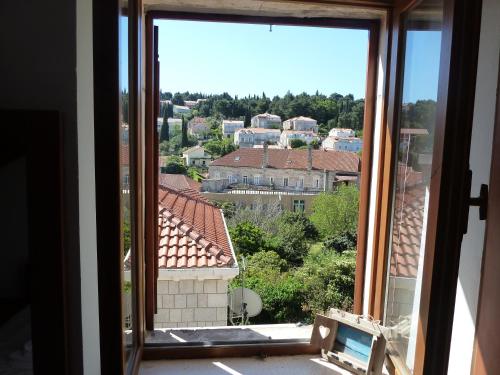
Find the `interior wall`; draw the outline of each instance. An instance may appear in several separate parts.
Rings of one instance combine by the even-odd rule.
[[[499,65],[500,37],[500,2],[496,0],[483,0],[482,20],[481,29],[474,115],[471,145],[470,167],[473,172],[471,196],[478,196],[480,185],[489,183],[491,157]],[[468,231],[463,240],[461,254],[455,309],[448,373],[454,375],[469,374],[471,366],[481,271],[481,263],[484,246],[485,222],[479,220],[478,208],[471,206],[469,216]]]
[[[92,375],[101,373],[100,363],[99,316],[97,260],[96,207],[95,184],[94,121],[93,82],[93,46],[92,23],[92,0],[76,0],[76,39],[77,43],[76,60],[77,94],[77,119],[78,141],[79,179],[79,199],[81,203],[79,213],[80,229],[81,299],[83,356],[84,374]]]

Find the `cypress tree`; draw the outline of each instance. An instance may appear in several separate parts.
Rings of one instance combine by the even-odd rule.
[[[163,120],[163,121],[160,132],[160,143],[164,141],[169,141],[169,133],[168,114],[168,109],[169,105],[168,102],[164,111]]]
[[[184,116],[182,116],[182,137],[181,146],[183,147],[187,147],[188,143],[187,128],[187,124],[185,120]]]

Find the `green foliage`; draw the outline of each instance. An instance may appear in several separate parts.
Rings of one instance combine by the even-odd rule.
[[[304,141],[300,139],[291,139],[289,143],[291,148],[293,149],[298,148],[305,146],[307,146],[307,143]]]
[[[219,140],[211,140],[205,143],[204,146],[205,150],[210,154],[215,157],[220,157],[232,152],[236,150],[236,146],[228,139],[223,139]]]
[[[350,310],[353,304],[355,271],[356,265],[355,253],[351,251],[347,251],[341,254],[334,251],[326,251],[315,254],[311,254],[306,258],[302,267],[296,271],[295,278],[303,285],[304,301],[305,309],[310,312],[311,317],[318,313],[324,312],[333,307],[346,310]]]
[[[172,98],[172,104],[177,105],[184,106],[184,100],[185,100],[182,94],[179,93],[175,93]]]
[[[331,250],[336,252],[341,253],[348,250],[355,250],[357,243],[356,233],[352,233],[347,231],[338,235],[329,236],[324,240],[322,249],[325,251]]]
[[[355,99],[351,94],[343,96],[335,93],[327,96],[318,92],[313,95],[303,93],[296,95],[289,92],[282,97],[278,96],[270,99],[264,93],[260,96],[255,95],[242,98],[232,97],[227,93],[207,96],[202,94],[185,92],[173,94],[174,104],[182,103],[186,100],[207,99],[195,107],[192,112],[201,117],[233,118],[243,118],[246,126],[250,126],[250,118],[260,113],[269,112],[280,116],[284,119],[300,116],[307,116],[315,118],[320,126],[321,135],[327,133],[331,128],[345,126],[358,130],[363,128],[364,104],[364,99]],[[162,93],[166,98],[169,93]]]
[[[358,187],[342,185],[334,192],[322,193],[316,196],[313,201],[313,212],[310,217],[311,220],[323,238],[330,236],[336,236],[346,232],[357,233],[358,217],[359,195]]]
[[[166,140],[165,140],[161,142],[159,146],[160,155],[162,156],[166,156],[170,155],[170,142]]]
[[[189,144],[187,130],[187,121],[186,121],[184,116],[182,116],[182,120],[181,127],[182,131],[181,138],[181,147],[188,147]]]
[[[313,139],[315,140],[312,140],[310,144],[313,149],[319,149],[320,147],[320,143],[317,139]]]
[[[249,222],[243,222],[233,227],[229,228],[229,231],[233,245],[236,251],[240,255],[251,255],[257,252],[268,249],[268,245],[266,241],[265,234],[260,228]]]
[[[163,122],[160,131],[160,138],[159,136],[160,143],[164,141],[169,141],[169,133],[168,114],[168,110],[166,110],[164,111]],[[171,106],[167,104],[167,108]]]
[[[183,159],[177,156],[171,156],[167,161],[165,166],[161,168],[161,172],[163,173],[172,174],[185,174],[187,173],[187,169],[184,163]]]
[[[316,240],[318,237],[318,232],[316,228],[309,218],[305,214],[301,212],[284,211],[280,217],[280,222],[284,225],[290,224],[297,223],[299,224],[301,229],[299,233],[304,236],[308,240]]]
[[[204,178],[200,169],[201,168],[195,167],[188,167],[187,171],[187,175],[192,179],[198,182],[201,182]]]

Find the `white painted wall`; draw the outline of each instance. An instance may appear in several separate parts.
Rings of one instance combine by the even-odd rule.
[[[489,184],[489,180],[494,122],[499,61],[500,41],[500,2],[496,0],[483,0],[483,5],[475,105],[471,146],[470,166],[473,174],[471,195],[478,196],[481,183]],[[485,221],[479,221],[478,209],[471,207],[469,215],[468,234],[463,238],[458,282],[448,374],[452,375],[470,374],[471,365],[481,270],[481,264],[484,242]]]
[[[77,66],[76,70],[77,82],[77,114],[79,199],[80,245],[81,304],[83,359],[83,369],[85,375],[100,374],[100,355],[98,291],[96,223],[94,138],[93,83],[93,55],[92,32],[92,0],[76,0],[76,10]]]

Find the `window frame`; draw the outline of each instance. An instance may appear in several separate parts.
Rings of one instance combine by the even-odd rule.
[[[150,10],[145,17],[146,30],[152,27],[155,19],[164,19],[194,21],[202,21],[283,25],[292,26],[310,26],[367,30],[369,39],[368,44],[364,115],[363,124],[363,131],[364,137],[362,158],[360,162],[366,167],[361,169],[360,199],[358,227],[358,244],[356,260],[355,287],[354,304],[353,308],[355,313],[361,314],[362,302],[364,295],[363,289],[365,274],[365,266],[370,198],[370,185],[373,156],[372,146],[374,133],[377,96],[376,92],[377,88],[380,29],[383,21],[379,18],[365,19],[333,18],[307,18],[252,16],[246,16],[230,14],[213,14]],[[175,348],[163,348],[164,354],[169,353],[176,352]],[[151,64],[151,55],[146,53],[146,67]],[[146,32],[146,48],[153,42]],[[146,99],[153,96],[146,92]],[[151,350],[148,346],[144,352]],[[271,345],[270,343],[255,345]],[[146,110],[151,107],[146,104]],[[152,126],[151,122],[145,126]],[[240,351],[240,355],[245,353]]]

